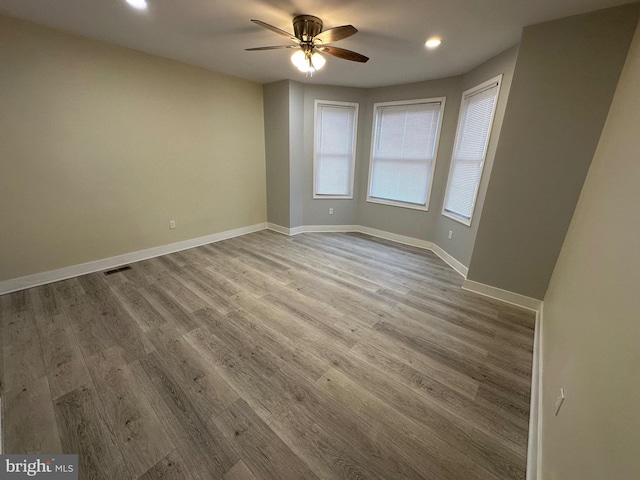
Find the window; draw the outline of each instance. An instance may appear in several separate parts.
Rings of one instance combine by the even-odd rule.
[[[315,109],[314,174],[314,198],[353,198],[356,135],[358,111],[358,104],[350,103],[316,100]]]
[[[486,82],[463,93],[461,108],[445,197],[443,210],[443,214],[466,225],[470,225],[474,210],[488,145],[502,76],[498,76]]]
[[[442,113],[444,109],[445,97],[439,98],[397,102],[378,103],[374,105],[374,120],[369,177],[369,185],[367,201],[424,210],[428,210],[429,200],[435,165]]]

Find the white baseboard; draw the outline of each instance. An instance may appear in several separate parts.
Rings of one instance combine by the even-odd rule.
[[[461,275],[466,279],[468,272],[468,268],[444,250],[437,245],[433,243],[432,251]]]
[[[94,272],[113,268],[139,261],[207,244],[266,229],[267,223],[263,223],[226,231],[170,244],[89,262],[8,280],[0,281],[0,295],[16,291],[62,280]]]
[[[542,446],[541,448],[542,428],[542,404],[543,352],[542,347],[543,335],[543,317],[544,305],[542,304],[536,314],[536,319],[533,352],[533,360],[529,426],[526,479],[529,480],[541,480],[542,476],[541,462]]]
[[[297,227],[294,232],[291,233],[294,235],[300,233],[314,232],[319,233],[338,233],[355,232],[359,232],[362,227],[355,225],[308,225],[306,226]]]
[[[292,229],[272,223],[262,223],[139,251],[27,276],[0,282],[0,295],[16,291],[120,266],[139,261],[267,229],[290,236],[306,232],[357,232],[432,251],[466,279],[468,268],[438,246],[431,242],[359,225],[323,225],[295,227]],[[534,346],[527,466],[527,480],[540,480],[541,476],[542,381],[543,365],[542,350],[543,301],[465,279],[463,289],[499,300],[511,304],[536,311],[536,320]],[[1,423],[0,425],[0,453],[2,453]]]
[[[516,306],[535,311],[536,312],[540,310],[542,304],[541,300],[536,299],[502,289],[466,279],[463,284],[462,288],[465,290],[489,297],[507,303],[512,304]]]
[[[465,278],[462,288],[469,291],[524,308],[538,312],[542,306],[542,301],[519,294],[466,279],[468,272],[468,268],[440,247],[432,242],[360,225],[320,225],[296,227],[292,229],[269,223],[268,228],[277,232],[289,235],[294,235],[307,232],[354,232],[361,233],[424,249],[430,250]]]
[[[262,223],[171,244],[59,269],[0,282],[0,295],[23,289],[54,282],[143,260],[267,229],[290,236],[306,232],[357,232],[432,251],[466,279],[468,268],[438,246],[431,242],[359,225],[320,225],[289,228],[272,223]],[[527,480],[540,480],[541,474],[542,380],[543,365],[542,350],[543,305],[542,301],[465,279],[463,289],[515,305],[536,311],[536,319],[533,364],[527,467]],[[2,445],[0,436],[0,454]]]
[[[432,242],[392,233],[363,226],[360,226],[358,231],[373,236],[420,248],[430,250],[462,276],[466,278],[468,272],[468,268],[440,247]]]
[[[291,230],[290,228],[281,226],[277,224],[271,223],[267,223],[267,229],[289,236],[291,235]]]
[[[290,236],[308,232],[353,232],[367,234],[376,237],[381,238],[408,245],[429,250],[433,252],[444,261],[465,278],[469,269],[441,248],[432,242],[381,230],[359,225],[316,225],[296,227],[292,229],[275,224],[269,223],[266,228]]]
[[[350,232],[359,232],[362,227],[355,225],[310,225],[291,228],[284,227],[273,223],[268,223],[267,228],[274,231],[290,236],[308,232],[328,233],[331,232],[341,233]]]
[[[541,466],[542,412],[543,344],[543,313],[544,305],[543,301],[518,294],[469,280],[465,280],[462,288],[469,291],[524,308],[535,311],[536,317],[533,350],[529,429],[527,455],[526,480],[541,480]]]
[[[81,275],[112,268],[147,259],[207,244],[266,229],[266,228],[287,235],[294,235],[306,232],[357,232],[432,251],[459,273],[466,278],[469,269],[444,250],[432,242],[359,225],[315,225],[290,228],[271,223],[262,223],[192,239],[99,260],[8,280],[0,281],[0,295],[44,284],[63,280]],[[540,307],[541,301],[469,280],[465,280],[463,288],[467,290],[487,296],[509,303],[537,311]]]
[[[393,233],[364,226],[358,226],[357,232],[392,241],[403,244],[425,249],[432,250],[434,245],[432,242],[398,234]]]
[[[399,243],[410,245],[431,250],[433,246],[432,242],[422,240],[389,232],[358,225],[310,225],[291,228],[284,227],[270,223],[267,226],[268,229],[291,236],[303,233],[315,232],[318,233],[361,233],[390,240]]]

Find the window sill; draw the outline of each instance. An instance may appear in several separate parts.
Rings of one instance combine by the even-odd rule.
[[[331,200],[341,200],[339,199],[347,200],[351,200],[354,198],[353,195],[320,195],[314,194],[313,197],[314,200],[322,199]]]
[[[374,203],[379,204],[391,206],[416,210],[423,211],[428,211],[428,205],[420,205],[398,202],[394,202],[394,201],[378,199],[369,197],[366,201],[370,203]]]
[[[470,227],[472,219],[468,219],[461,217],[457,216],[454,214],[444,211],[443,210],[442,215],[451,219],[468,227]]]

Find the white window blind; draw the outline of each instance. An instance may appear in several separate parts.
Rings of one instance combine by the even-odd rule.
[[[475,205],[487,150],[498,96],[501,77],[497,77],[463,93],[461,108],[445,197],[443,213],[448,216],[470,226]]]
[[[379,203],[385,203],[422,209],[427,209],[435,162],[444,98],[403,102],[375,104],[373,140],[370,169],[370,176],[368,200]]]
[[[316,101],[314,168],[314,198],[327,198],[344,197],[351,198],[353,194],[353,179],[354,175],[356,132],[358,105],[339,102]]]

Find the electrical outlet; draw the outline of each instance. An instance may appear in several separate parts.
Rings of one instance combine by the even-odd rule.
[[[560,389],[560,394],[557,398],[555,405],[555,416],[559,416],[558,415],[563,404],[565,399],[565,393],[563,388]]]
[[[329,208],[329,214],[332,215],[333,215],[334,211],[334,210],[333,208]]]
[[[176,228],[176,224],[174,220],[173,220],[169,221],[169,223],[170,229],[174,229]]]
[[[448,239],[452,239],[453,234],[452,230],[449,230],[448,235]]]

